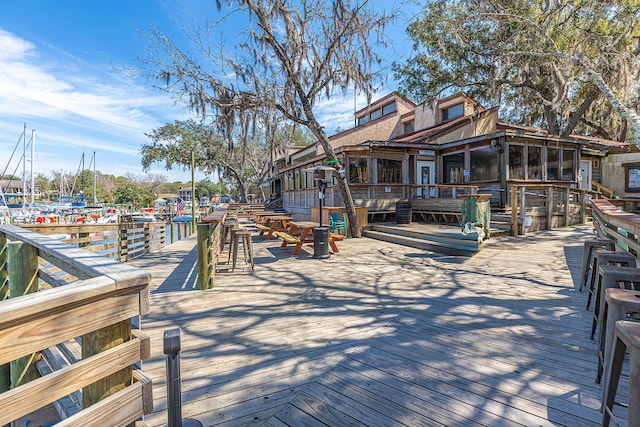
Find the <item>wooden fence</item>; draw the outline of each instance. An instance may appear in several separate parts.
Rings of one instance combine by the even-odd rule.
[[[618,247],[631,253],[637,257],[640,252],[640,215],[638,215],[638,207],[640,204],[640,200],[634,199],[600,199],[591,201],[592,207],[592,214],[594,229],[599,236],[609,238],[615,241]]]
[[[124,425],[133,423],[152,411],[151,381],[133,366],[150,356],[150,340],[138,329],[140,316],[149,313],[149,273],[13,225],[1,225],[0,230],[0,341],[0,426],[12,422],[20,426],[27,418],[32,426],[51,422],[52,407],[58,411],[59,426],[91,426]]]

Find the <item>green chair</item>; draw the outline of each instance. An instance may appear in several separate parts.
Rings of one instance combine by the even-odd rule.
[[[345,238],[347,235],[347,227],[346,220],[343,214],[337,213],[329,214],[330,230],[331,232],[335,232],[341,229],[345,232],[339,234],[344,234]]]

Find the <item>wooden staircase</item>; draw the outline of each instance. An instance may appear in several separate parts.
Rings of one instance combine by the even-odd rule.
[[[471,256],[481,249],[482,243],[478,243],[477,233],[463,234],[459,226],[421,223],[400,224],[385,222],[369,224],[363,231],[363,236],[383,241],[399,244],[424,250],[432,251],[449,255],[464,256]]]

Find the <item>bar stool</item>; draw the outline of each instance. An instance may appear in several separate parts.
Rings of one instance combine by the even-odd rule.
[[[603,265],[598,268],[598,279],[596,283],[594,313],[591,332],[590,339],[594,339],[596,328],[601,319],[601,312],[600,308],[604,306],[605,298],[605,290],[611,288],[619,287],[631,289],[636,289],[635,284],[640,284],[640,269],[633,267],[623,267]],[[624,282],[623,286],[619,286],[620,282]]]
[[[232,256],[232,273],[235,269],[239,244],[241,240],[242,242],[245,262],[249,261],[251,265],[252,271],[254,271],[254,262],[252,244],[251,231],[244,229],[232,229],[231,231],[229,257],[230,259]]]
[[[589,272],[593,272],[592,267],[594,249],[607,249],[612,251],[615,250],[615,241],[608,239],[596,238],[598,239],[587,239],[584,243],[581,278],[579,291],[581,292],[583,288],[586,284]]]
[[[611,362],[612,352],[612,345],[614,338],[613,332],[617,321],[624,320],[631,320],[626,316],[630,313],[633,319],[633,313],[637,314],[640,313],[640,291],[615,288],[610,288],[605,290],[605,298],[601,320],[601,328],[599,338],[599,347],[598,370],[596,383],[600,383],[602,373],[606,371]]]
[[[593,259],[592,268],[590,272],[589,291],[586,307],[588,311],[598,277],[598,272],[599,266],[606,265],[616,265],[628,267],[636,267],[636,257],[632,254],[626,251],[612,251],[600,249],[593,250]]]
[[[636,426],[640,425],[640,323],[625,321],[619,321],[615,323],[612,353],[612,359],[607,372],[605,379],[603,406],[603,417],[602,426],[608,427],[612,415],[612,411],[626,351],[627,347],[629,350],[629,390],[628,417],[627,424],[630,426]]]
[[[227,240],[227,236],[229,235],[231,230],[238,228],[238,222],[237,218],[228,218],[223,222],[221,231],[220,242],[220,250],[223,250]]]

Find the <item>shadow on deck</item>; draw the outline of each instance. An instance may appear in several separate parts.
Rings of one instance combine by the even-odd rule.
[[[183,341],[182,366],[183,416],[198,419],[206,425],[329,426],[465,425],[508,426],[512,425],[581,426],[599,425],[601,387],[595,384],[597,345],[588,338],[592,312],[585,311],[586,293],[577,292],[583,240],[591,236],[590,226],[535,233],[524,238],[501,237],[489,239],[482,251],[471,257],[451,256],[365,238],[339,242],[340,252],[325,260],[312,259],[310,247],[305,247],[298,258],[289,256],[291,248],[279,248],[280,240],[265,241],[254,235],[255,273],[241,262],[235,273],[218,273],[215,289],[205,291],[192,290],[197,269],[192,239],[131,262],[153,273],[151,314],[143,319],[143,330],[152,337],[152,358],[144,364],[145,373],[153,378],[155,413],[145,419],[151,427],[166,424],[162,331],[180,326]],[[624,426],[625,410],[616,408]],[[625,385],[619,400],[627,398]]]

